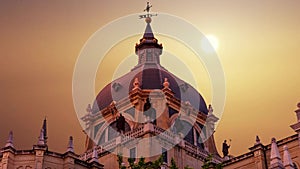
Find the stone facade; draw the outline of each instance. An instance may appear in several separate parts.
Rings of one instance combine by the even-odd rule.
[[[67,150],[64,154],[53,152],[48,150],[48,147],[46,143],[48,140],[43,138],[46,136],[44,129],[46,129],[46,125],[43,125],[39,139],[37,144],[33,146],[33,149],[29,150],[15,150],[13,143],[13,137],[12,132],[10,132],[8,140],[4,148],[1,149],[0,158],[0,169],[103,169],[103,165],[98,162],[98,160],[94,160],[84,161],[79,158],[79,155],[75,154],[73,150],[73,140],[70,136],[69,145]]]
[[[16,150],[10,147],[9,147],[2,150],[2,155],[0,165],[0,169],[75,169],[73,168],[80,169],[99,169],[104,167],[98,163],[89,163],[85,161],[80,160],[76,154],[69,152],[62,154],[49,151],[45,149],[36,148],[32,150]]]

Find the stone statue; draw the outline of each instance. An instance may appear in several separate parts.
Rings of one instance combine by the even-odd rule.
[[[124,117],[121,113],[120,116],[116,119],[117,125],[116,123],[117,130],[118,132],[123,133],[125,132],[125,124],[126,122]]]
[[[229,152],[228,149],[229,151],[230,145],[227,144],[227,140],[224,140],[222,148],[222,150],[224,157],[228,156]]]
[[[155,123],[156,115],[156,111],[152,106],[150,102],[150,100],[151,99],[147,98],[146,103],[144,105],[144,112],[143,114],[148,118],[149,118],[152,123]]]

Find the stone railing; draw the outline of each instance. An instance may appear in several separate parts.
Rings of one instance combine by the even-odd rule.
[[[79,157],[80,160],[85,160],[93,158],[92,157],[93,149],[89,149],[91,150],[87,150],[83,155],[82,153]],[[103,148],[101,147],[103,146],[97,146],[96,149],[97,153],[100,154],[104,152]]]
[[[99,144],[96,148],[97,153],[100,154],[106,151],[108,151],[114,148],[119,144],[123,144],[134,139],[139,137],[143,135],[144,133],[144,126],[138,128],[128,132],[123,135],[121,135],[100,145]],[[86,160],[92,158],[92,155],[93,149],[91,149],[85,152],[85,153],[80,155],[79,158],[83,160]]]
[[[184,145],[182,147],[189,153],[195,156],[197,156],[203,159],[207,158],[209,155],[209,153],[201,148],[192,144],[188,142],[184,141]],[[212,162],[217,163],[221,163],[223,161],[222,158],[217,155],[212,155],[213,159],[212,157]]]
[[[252,157],[253,157],[254,153],[253,152],[249,152],[247,153],[246,153],[242,155],[232,158],[229,159],[223,162],[223,166],[224,164],[225,166],[233,163],[239,161]]]
[[[124,143],[132,140],[133,139],[137,138],[143,135],[144,133],[144,126],[143,126],[141,127],[140,127],[136,129],[135,129],[132,131],[130,131],[124,134],[124,136],[122,138],[122,143]]]
[[[109,150],[113,148],[117,145],[117,141],[118,137],[116,138],[115,138],[106,142],[101,145],[102,148],[106,150]]]
[[[171,141],[172,143],[176,143],[174,142],[175,138],[175,134],[171,132],[165,130],[154,125],[154,134],[159,135],[159,137],[160,137],[168,141]]]
[[[172,132],[171,132],[158,127],[157,126],[150,123],[147,123],[142,126],[137,128],[137,129],[130,131],[115,138],[96,147],[96,150],[98,154],[105,153],[103,152],[109,151],[117,147],[117,145],[124,144],[136,138],[139,138],[144,135],[148,133],[151,133],[162,139],[163,139],[173,144],[177,144],[183,148],[184,150],[193,155],[198,156],[204,159],[210,154],[206,151],[184,140],[179,138],[180,137]],[[86,160],[92,158],[92,151],[94,150],[89,150],[82,154],[78,157],[82,160]],[[219,163],[223,160],[221,158],[217,156],[213,156],[213,160],[215,163]]]
[[[190,153],[197,155],[198,154],[197,151],[199,148],[197,146],[193,145],[188,142],[185,141],[184,144],[184,149],[188,151]],[[207,157],[208,154],[204,154],[204,157]]]

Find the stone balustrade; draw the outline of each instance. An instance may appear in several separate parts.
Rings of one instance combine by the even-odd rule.
[[[204,159],[208,157],[209,153],[206,151],[184,140],[179,138],[180,137],[172,132],[171,132],[158,127],[158,126],[154,125],[150,123],[147,123],[138,128],[121,135],[101,145],[98,145],[96,149],[98,153],[99,154],[112,150],[118,146],[116,145],[124,144],[136,138],[140,138],[144,135],[148,133],[151,133],[162,139],[167,141],[172,144],[177,144],[183,148],[188,153],[194,156],[198,156],[200,158]],[[92,156],[92,150],[87,150],[84,154],[80,155],[79,159],[85,160],[90,159]],[[213,162],[219,163],[223,160],[221,158],[217,156],[213,156]]]

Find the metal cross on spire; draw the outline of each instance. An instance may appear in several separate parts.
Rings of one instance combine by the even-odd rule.
[[[146,18],[150,18],[154,16],[157,16],[157,14],[153,14],[149,13],[151,8],[152,8],[152,4],[151,6],[149,2],[147,2],[147,5],[145,9],[144,8],[144,13],[146,10],[147,14],[143,15],[139,15],[139,19]]]

